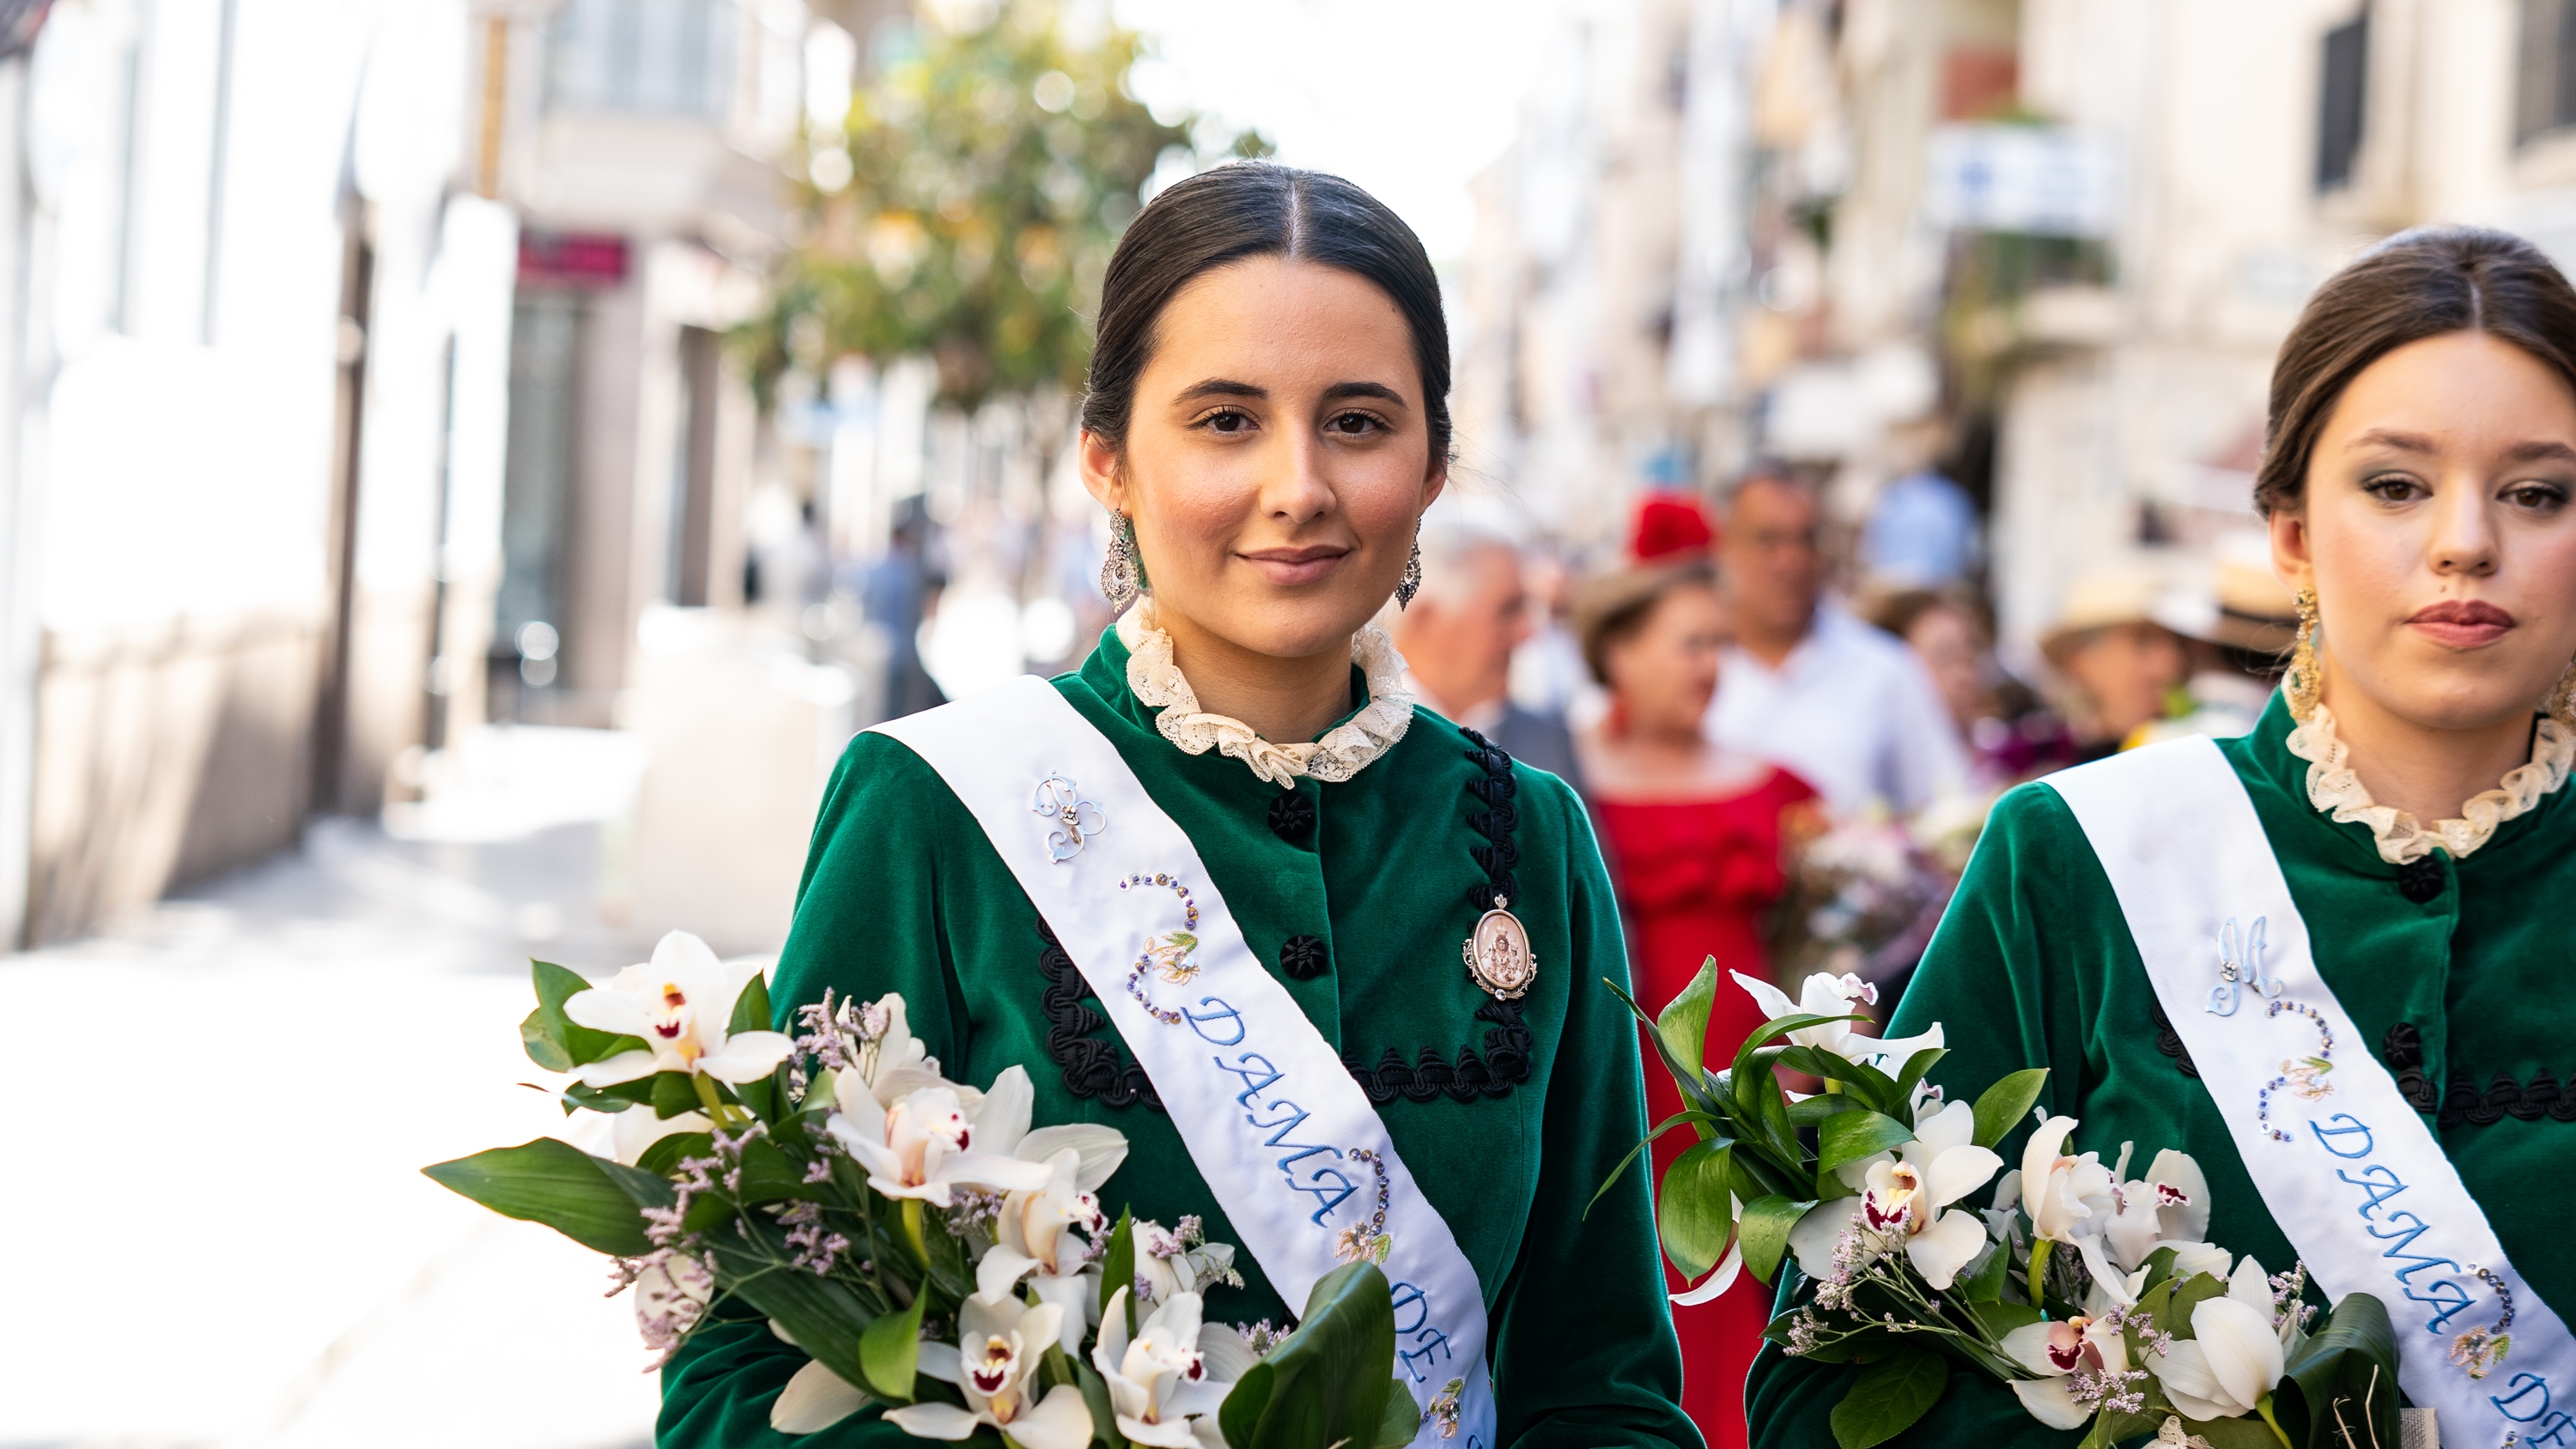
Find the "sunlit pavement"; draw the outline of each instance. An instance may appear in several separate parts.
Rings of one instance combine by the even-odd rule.
[[[11,1245],[10,1310],[0,1318],[0,1449],[469,1445],[484,1449],[625,1449],[649,1444],[656,1394],[625,1298],[605,1299],[606,1261],[542,1228],[499,1218],[420,1177],[420,1165],[573,1127],[546,1096],[514,1084],[537,1076],[520,1051],[515,1026],[531,1004],[524,963],[532,952],[596,974],[650,950],[597,917],[599,824],[524,811],[510,828],[418,830],[444,839],[395,840],[372,822],[317,823],[302,851],[171,902],[105,939],[0,959],[0,1005],[20,1123],[0,1186],[0,1240]]]

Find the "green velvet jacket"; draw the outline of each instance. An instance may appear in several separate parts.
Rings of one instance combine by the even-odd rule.
[[[2576,1260],[2557,1239],[2556,1183],[2576,1156],[2576,1096],[2561,1097],[2559,1075],[2576,1066],[2567,975],[2576,958],[2576,806],[2562,788],[2461,861],[2436,851],[2440,889],[2419,903],[2399,891],[2399,868],[2382,862],[2366,826],[2337,823],[2307,803],[2304,762],[2285,747],[2293,722],[2277,694],[2252,734],[2220,744],[2246,787],[2311,936],[2317,967],[2366,1040],[2435,1125],[2438,1139],[2529,1284],[2561,1314],[2576,1310]],[[1931,1074],[1952,1099],[1972,1098],[2003,1074],[2038,1065],[2052,1069],[2041,1106],[2080,1119],[2075,1150],[2099,1150],[2105,1162],[2130,1141],[2142,1163],[2167,1146],[2195,1156],[2214,1196],[2209,1241],[2280,1271],[2297,1256],[2257,1193],[2208,1091],[2185,1071],[2181,1042],[2157,1022],[2155,995],[2106,875],[2064,800],[2040,781],[2004,796],[1889,1031],[1907,1035],[1941,1021],[1949,1053]],[[1854,1369],[1799,1362],[1766,1345],[1747,1386],[1752,1442],[1767,1449],[1832,1449],[1827,1417]],[[2082,1435],[2042,1427],[2001,1384],[1961,1369],[1928,1417],[1890,1444],[2008,1449],[2072,1446]],[[2007,1163],[2018,1160],[2027,1125],[2001,1144]]]
[[[1404,739],[1347,783],[1296,782],[1313,824],[1283,831],[1271,823],[1285,792],[1219,752],[1190,756],[1162,738],[1124,681],[1128,652],[1112,630],[1081,669],[1053,684],[1114,744],[1159,806],[1187,831],[1251,946],[1330,1043],[1393,1096],[1379,1107],[1398,1151],[1478,1272],[1488,1309],[1500,1446],[1700,1445],[1677,1403],[1681,1376],[1644,1176],[1634,1173],[1586,1216],[1590,1196],[1644,1131],[1638,1031],[1602,979],[1628,980],[1614,898],[1580,803],[1556,777],[1515,765],[1517,913],[1529,930],[1540,974],[1516,1015],[1493,1004],[1464,971],[1459,950],[1480,911],[1470,892],[1487,881],[1469,816],[1486,808],[1467,787],[1489,777],[1459,729],[1419,709]],[[981,1087],[1015,1063],[1034,1079],[1036,1123],[1100,1122],[1126,1133],[1131,1156],[1098,1194],[1112,1218],[1124,1207],[1167,1226],[1195,1213],[1214,1241],[1239,1242],[1166,1114],[1138,1094],[1145,1080],[977,823],[928,764],[891,738],[864,733],[849,746],[827,791],[773,993],[782,1026],[827,988],[865,998],[903,992],[914,1029],[949,1076]],[[658,1442],[667,1449],[742,1449],[788,1442],[768,1427],[769,1405],[804,1358],[754,1322],[705,1329],[665,1368]],[[1237,1254],[1247,1285],[1209,1290],[1207,1316],[1241,1324],[1294,1317],[1246,1252]],[[869,1411],[799,1442],[816,1447],[919,1444]]]

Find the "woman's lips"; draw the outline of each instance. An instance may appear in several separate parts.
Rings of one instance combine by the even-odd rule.
[[[2476,648],[2495,642],[2513,629],[2516,622],[2510,613],[2489,603],[2471,600],[2441,602],[2418,611],[2405,622],[2437,642],[2456,649]]]
[[[1250,564],[1269,582],[1277,586],[1290,587],[1313,583],[1327,576],[1351,551],[1346,548],[1331,546],[1311,546],[1302,548],[1276,548],[1241,553],[1237,555]]]

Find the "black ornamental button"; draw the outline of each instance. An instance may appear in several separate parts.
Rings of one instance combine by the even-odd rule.
[[[1315,826],[1316,813],[1313,802],[1303,793],[1291,791],[1274,798],[1268,806],[1267,824],[1283,840],[1297,841],[1308,835]]]
[[[2406,900],[2419,905],[2428,903],[2441,895],[2445,887],[2444,873],[2438,861],[2428,855],[2406,863],[2400,867],[2397,887]]]
[[[1329,969],[1329,954],[1324,942],[1314,935],[1302,934],[1289,938],[1283,945],[1280,957],[1280,967],[1284,974],[1294,980],[1305,981],[1321,977]]]

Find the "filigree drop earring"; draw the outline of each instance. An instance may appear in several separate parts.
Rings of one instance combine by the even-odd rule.
[[[1419,544],[1419,523],[1417,527],[1405,569],[1395,588],[1394,595],[1400,611],[1408,608],[1411,600],[1418,593],[1422,580],[1421,555]]]
[[[2313,587],[2301,587],[2295,599],[2298,621],[2295,649],[2283,686],[2292,715],[2303,722],[2311,716],[2321,701],[2321,670],[2315,647],[2319,616],[2318,602]]]
[[[1124,615],[1147,586],[1141,558],[1137,551],[1133,521],[1123,512],[1112,510],[1109,543],[1098,582],[1115,615]]]

